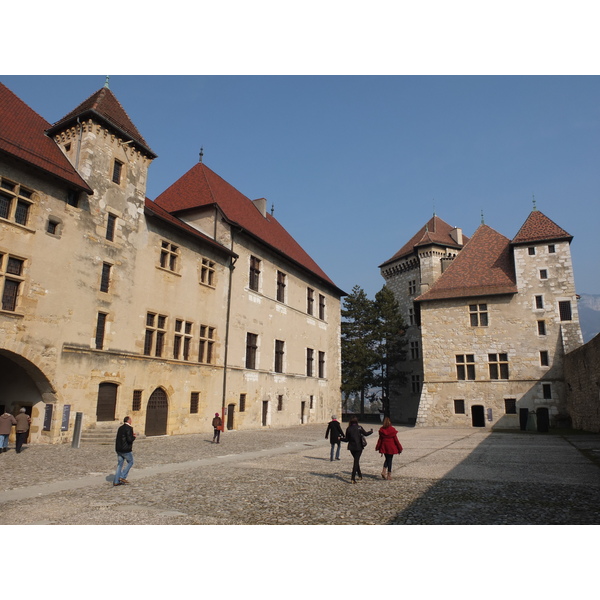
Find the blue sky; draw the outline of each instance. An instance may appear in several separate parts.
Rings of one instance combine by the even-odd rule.
[[[108,84],[158,157],[150,167],[147,194],[152,200],[198,161],[200,147],[204,148],[204,163],[250,198],[266,197],[277,218],[346,293],[359,284],[371,297],[384,285],[377,266],[392,256],[434,213],[471,236],[482,221],[511,239],[530,213],[534,195],[537,208],[574,236],[572,251],[578,293],[600,294],[600,281],[596,249],[600,218],[599,185],[600,143],[600,76],[126,76],[111,76]],[[52,124],[105,84],[105,75],[87,76],[2,76],[0,80]]]

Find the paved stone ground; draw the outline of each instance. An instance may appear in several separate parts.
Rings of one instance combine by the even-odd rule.
[[[329,461],[329,443],[324,438],[325,425],[312,424],[281,430],[223,432],[220,445],[210,444],[211,434],[138,439],[134,445],[135,464],[129,476],[130,486],[112,487],[116,456],[112,445],[88,445],[75,450],[69,446],[26,446],[19,456],[13,450],[1,455],[0,520],[3,524],[113,525],[124,524],[186,525],[287,524],[301,525],[464,524],[600,524],[600,435],[575,433],[492,432],[478,429],[438,429],[397,427],[405,450],[395,461],[392,482],[381,479],[382,458],[374,450],[377,433],[370,437],[361,462],[364,479],[356,485],[349,485],[352,457],[343,444],[340,461]]]

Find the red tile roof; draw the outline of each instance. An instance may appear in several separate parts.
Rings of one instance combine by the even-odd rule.
[[[429,290],[415,299],[419,302],[442,299],[471,297],[517,293],[516,278],[510,240],[483,223],[477,230],[462,250]]]
[[[454,228],[435,215],[404,245],[404,246],[389,259],[380,265],[380,268],[398,259],[402,258],[415,252],[418,247],[430,245],[437,245],[459,249],[462,248],[449,234]],[[463,235],[463,245],[467,242],[469,238]]]
[[[5,86],[0,82],[0,151],[6,153],[35,167],[69,184],[73,187],[91,194],[92,190],[80,176],[60,149],[45,133],[49,126],[48,122],[40,116]]]
[[[49,133],[54,133],[72,125],[79,117],[81,121],[90,117],[95,120],[99,120],[112,130],[131,140],[144,152],[152,158],[156,158],[156,154],[152,151],[133,123],[120,103],[109,88],[103,87],[84,101],[80,105],[57,122],[51,127]]]
[[[569,242],[573,239],[571,235],[538,210],[533,210],[511,243],[516,245],[521,244],[527,244],[535,242],[548,241],[568,240]]]
[[[182,221],[162,208],[147,198],[145,200],[145,213],[151,215],[169,224],[179,230],[194,237],[202,240],[212,246],[216,249],[228,255],[238,257],[235,253],[201,232],[197,229]]]
[[[155,203],[170,213],[180,216],[182,212],[201,207],[217,205],[227,220],[298,265],[329,285],[334,287],[339,294],[345,295],[281,225],[270,213],[264,217],[252,201],[202,163],[198,163],[155,199]]]

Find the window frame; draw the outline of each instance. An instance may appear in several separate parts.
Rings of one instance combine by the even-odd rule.
[[[181,254],[179,245],[173,243],[168,240],[162,239],[161,243],[159,261],[160,268],[177,274],[179,270],[180,258]]]
[[[256,370],[257,366],[258,342],[258,334],[247,332],[246,339],[246,346],[245,369]]]
[[[0,308],[3,311],[15,313],[19,305],[19,301],[22,293],[22,286],[25,280],[24,274],[26,267],[26,259],[6,252],[0,252],[0,280],[2,291]],[[15,265],[18,265],[18,270],[15,270]]]
[[[274,357],[274,373],[283,373],[284,371],[285,342],[282,340],[275,340]]]
[[[200,324],[199,329],[198,358],[198,362],[204,364],[214,364],[215,355],[216,333],[216,328],[210,325]]]
[[[260,284],[261,266],[262,260],[252,254],[250,257],[249,269],[248,288],[255,292],[260,292]]]
[[[277,269],[276,292],[276,298],[278,302],[285,303],[286,299],[286,294],[287,278],[287,274]]]
[[[0,198],[6,199],[5,208],[6,206],[5,214],[0,214],[0,218],[11,223],[25,227],[29,227],[29,223],[31,214],[31,208],[35,200],[35,191],[17,182],[4,177],[0,177]],[[3,206],[0,203],[0,212]]]
[[[306,377],[314,377],[314,348],[306,348]]]
[[[474,354],[457,354],[455,356],[456,376],[458,381],[476,381],[476,363]]]
[[[490,380],[509,380],[509,366],[508,353],[488,353],[488,360],[489,376]]]
[[[473,327],[489,327],[489,318],[488,303],[471,303],[468,305],[470,326]]]
[[[215,288],[216,269],[215,262],[207,258],[201,258],[200,275],[200,283],[207,286]]]

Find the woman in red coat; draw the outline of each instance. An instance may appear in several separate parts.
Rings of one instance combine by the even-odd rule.
[[[392,462],[394,454],[398,454],[402,452],[403,448],[398,439],[397,434],[397,430],[391,425],[391,421],[389,417],[385,417],[382,426],[379,430],[379,438],[376,445],[375,450],[385,455],[385,460],[382,473],[382,478],[384,479],[391,480]]]

